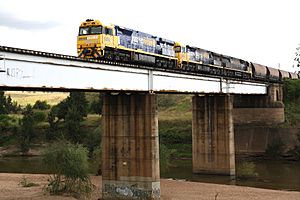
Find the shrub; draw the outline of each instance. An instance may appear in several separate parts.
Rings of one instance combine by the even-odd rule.
[[[177,102],[176,101],[178,97],[178,95],[163,94],[159,94],[161,95],[158,95],[158,100],[157,98],[158,104],[158,106],[162,108],[167,108],[173,106],[175,106]]]
[[[64,121],[65,125],[66,132],[68,133],[68,137],[70,138],[72,142],[77,143],[81,142],[84,137],[84,133],[82,130],[81,132],[80,123],[82,120],[79,109],[74,105],[71,105],[73,106],[69,108],[66,116]]]
[[[3,131],[9,129],[7,128],[13,126],[13,122],[14,120],[13,118],[9,116],[4,114],[0,114],[0,131]]]
[[[161,140],[163,144],[191,144],[192,142],[192,125],[190,121],[182,120],[175,120],[169,121],[171,120],[166,120],[164,121],[160,121],[159,124],[159,130],[160,142]]]
[[[34,109],[45,110],[50,109],[51,106],[46,102],[48,101],[43,101],[37,100],[34,105],[33,108]]]
[[[94,150],[92,156],[92,168],[93,168],[96,175],[101,175],[102,173],[101,169],[102,159],[102,150],[101,146],[99,146],[95,149]]]
[[[296,160],[300,160],[300,145],[295,145],[294,147],[290,152],[294,157]],[[297,136],[298,143],[300,144],[300,133],[298,133]]]
[[[170,161],[172,154],[176,153],[174,149],[170,149],[166,146],[162,144],[160,144],[159,149],[160,165],[160,167],[161,171],[165,171],[169,169],[170,165],[171,167]]]
[[[237,167],[237,176],[240,178],[250,178],[257,177],[258,175],[258,173],[256,173],[255,166],[256,165],[252,162],[242,162],[240,166]]]
[[[94,188],[92,184],[88,175],[89,164],[88,163],[88,150],[81,145],[67,143],[65,142],[61,142],[50,145],[44,152],[43,155],[43,161],[47,167],[53,174],[48,181],[48,185],[45,186],[45,190],[53,194],[60,194],[65,193],[70,194],[74,196],[85,196],[89,197]]]
[[[44,122],[46,119],[46,113],[42,112],[34,112],[33,115],[34,119],[36,122],[37,123]]]
[[[24,115],[22,119],[20,121],[20,132],[19,137],[20,149],[22,153],[26,153],[29,151],[32,141],[35,136],[35,134],[34,127],[36,123],[34,118],[33,111],[31,105],[27,105],[23,114]]]
[[[39,186],[39,184],[31,182],[24,176],[23,176],[19,184],[20,185],[23,187],[28,187]]]
[[[284,150],[284,144],[282,140],[280,140],[282,139],[278,137],[274,139],[273,139],[271,143],[268,144],[266,151],[266,155],[271,158],[276,159],[278,159],[280,157]]]

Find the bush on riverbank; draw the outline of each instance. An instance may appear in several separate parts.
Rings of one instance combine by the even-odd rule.
[[[256,173],[255,164],[252,162],[247,162],[245,161],[241,163],[237,168],[237,177],[242,179],[253,178],[257,177],[258,175],[258,173]]]
[[[46,166],[53,174],[48,181],[48,185],[45,186],[45,190],[54,195],[66,193],[70,194],[76,197],[84,196],[89,197],[93,190],[94,190],[94,186],[91,182],[88,173],[89,166],[88,159],[88,150],[81,145],[76,144],[72,144],[65,142],[59,142],[51,145],[47,148],[43,154],[43,160]]]
[[[266,156],[272,159],[280,159],[280,158],[284,151],[284,144],[281,138],[277,137],[279,138],[275,138],[271,141],[272,142],[268,144],[266,151]]]
[[[286,124],[289,126],[296,127],[294,126],[299,126],[300,122],[300,79],[294,80],[296,79],[285,79],[284,82],[284,94],[283,98],[285,106],[285,112]]]
[[[170,162],[172,154],[176,152],[176,150],[174,149],[169,149],[166,145],[160,144],[159,148],[160,168],[161,171],[165,171],[168,170],[171,165]]]

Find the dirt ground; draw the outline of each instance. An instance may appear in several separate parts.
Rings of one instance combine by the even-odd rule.
[[[271,190],[246,187],[225,185],[212,184],[170,180],[162,179],[161,182],[161,192],[162,200],[239,200],[282,200],[300,200],[300,192],[295,192]],[[0,173],[0,200],[71,200],[76,198],[65,196],[51,196],[43,193],[42,188],[46,183],[49,176],[48,175],[32,174],[22,174]],[[92,176],[92,181],[96,186],[97,188],[93,194],[92,199],[97,199],[101,197],[101,177],[97,176]],[[22,177],[26,177],[28,181],[39,184],[39,186],[37,186],[26,188],[19,185]]]

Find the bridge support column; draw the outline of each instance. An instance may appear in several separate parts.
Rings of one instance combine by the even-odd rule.
[[[196,173],[219,174],[229,175],[235,177],[235,161],[234,140],[234,136],[232,114],[233,101],[231,95],[206,95],[202,96],[193,96],[193,109],[192,133],[193,157],[193,172]]]
[[[104,97],[103,114],[102,153],[102,193],[104,199],[160,199],[160,183],[159,160],[158,118],[157,111],[157,105],[156,96],[151,94],[120,94],[116,95],[106,94]]]

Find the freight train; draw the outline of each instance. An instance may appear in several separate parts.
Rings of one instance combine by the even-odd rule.
[[[142,32],[116,25],[105,25],[98,20],[89,19],[81,23],[77,40],[77,49],[79,57],[93,59],[100,59],[119,62],[140,64],[153,67],[160,68],[178,70],[182,70],[190,72],[243,79],[250,79],[273,82],[279,82],[286,78],[290,78],[295,79],[299,78],[298,74],[276,69],[247,61],[229,56],[223,55],[196,47],[185,45],[163,38],[155,36]]]

